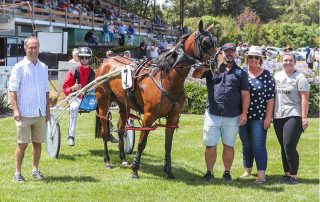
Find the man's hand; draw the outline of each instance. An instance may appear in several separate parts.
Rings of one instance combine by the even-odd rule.
[[[75,83],[70,89],[73,91],[77,91],[81,89],[81,84]]]
[[[243,113],[240,115],[239,124],[241,126],[242,126],[246,124],[247,122],[247,113]]]
[[[19,122],[21,121],[21,115],[19,110],[14,110],[13,116],[14,114],[14,119]]]
[[[211,70],[208,68],[196,68],[198,69],[194,69],[191,75],[193,78],[197,78],[198,79],[202,78],[202,77],[205,72]]]

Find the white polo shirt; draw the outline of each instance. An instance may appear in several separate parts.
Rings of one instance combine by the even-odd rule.
[[[16,64],[13,68],[9,79],[8,90],[13,91],[17,93],[17,104],[22,117],[38,117],[41,112],[41,116],[46,116],[46,93],[49,92],[48,73],[48,67],[38,59],[36,65],[31,62],[24,56],[24,59]]]

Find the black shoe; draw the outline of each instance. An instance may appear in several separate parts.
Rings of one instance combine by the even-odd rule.
[[[294,185],[298,184],[298,180],[294,178],[290,177],[285,181],[283,182],[286,184]]]
[[[281,177],[283,178],[280,180],[280,183],[285,183],[289,178],[290,180],[290,176],[285,175]]]
[[[214,175],[211,175],[213,174],[209,171],[207,171],[207,173],[203,176],[203,180],[206,181],[213,181],[214,177]]]
[[[225,181],[232,181],[232,177],[231,176],[230,171],[224,171],[224,172],[223,176],[222,176]]]

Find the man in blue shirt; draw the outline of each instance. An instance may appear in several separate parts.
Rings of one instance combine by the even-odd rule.
[[[120,46],[124,46],[125,42],[125,36],[127,27],[123,24],[123,22],[121,22],[121,23],[118,27],[118,33],[120,37],[118,41],[119,45]]]
[[[245,124],[247,120],[247,116],[250,100],[248,77],[247,73],[237,66],[234,60],[236,56],[236,46],[232,43],[226,43],[221,47],[222,52],[221,52],[226,64],[226,70],[214,73],[208,71],[204,73],[203,78],[205,76],[208,93],[208,97],[204,123],[203,137],[204,145],[206,146],[205,153],[205,159],[207,168],[207,172],[203,178],[206,181],[212,181],[214,177],[212,172],[217,156],[217,145],[221,136],[223,144],[223,155],[222,155],[224,166],[223,180],[230,181],[232,180],[230,172],[231,167],[234,157],[234,147],[239,126]]]

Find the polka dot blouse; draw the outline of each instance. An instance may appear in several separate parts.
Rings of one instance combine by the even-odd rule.
[[[248,114],[248,119],[259,120],[264,120],[266,114],[267,100],[274,98],[275,94],[275,83],[273,78],[270,73],[266,70],[264,70],[262,74],[261,74],[257,77],[253,77],[249,76],[249,82],[250,100],[250,104]]]

